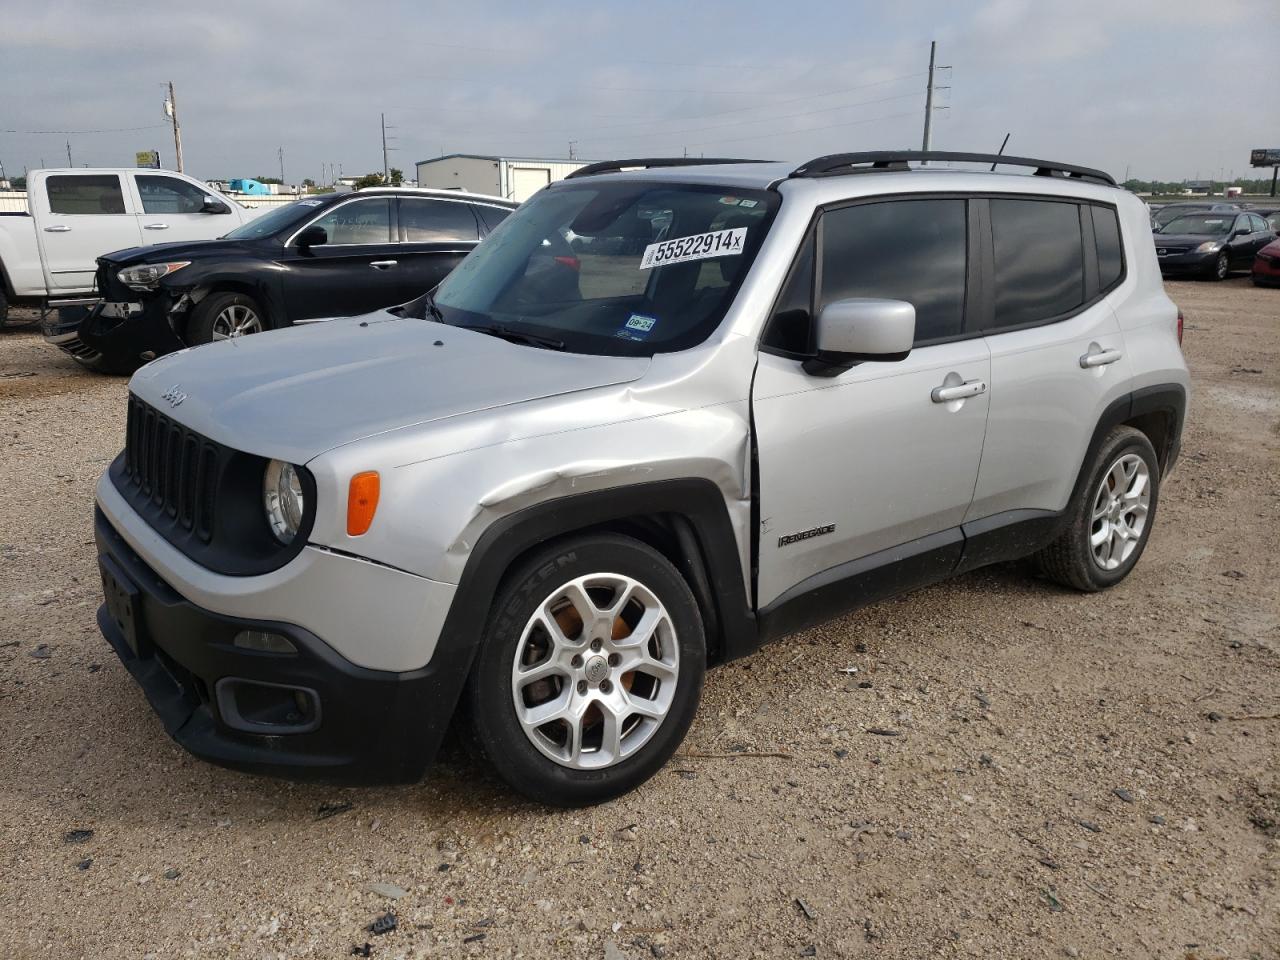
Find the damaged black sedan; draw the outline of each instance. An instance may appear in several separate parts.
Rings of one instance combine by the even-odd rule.
[[[122,250],[97,258],[96,286],[102,299],[85,314],[62,314],[44,327],[44,337],[87,367],[106,373],[127,373],[155,357],[187,347],[323,319],[362,314],[411,300],[436,286],[517,204],[499,198],[448,191],[377,188],[304,199],[268,212],[216,240],[163,244]]]

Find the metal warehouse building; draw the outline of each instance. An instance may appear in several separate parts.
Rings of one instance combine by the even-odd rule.
[[[548,184],[560,180],[585,164],[581,160],[521,158],[458,154],[450,154],[439,158],[421,161],[416,164],[417,186],[438,189],[455,189],[500,196],[522,202]]]

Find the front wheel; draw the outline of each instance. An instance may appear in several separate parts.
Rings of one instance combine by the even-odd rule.
[[[557,806],[582,806],[607,801],[642,784],[662,767],[681,743],[698,708],[707,658],[702,620],[688,585],[667,559],[643,542],[616,534],[578,537],[539,551],[509,576],[497,596],[465,695],[474,744],[512,788],[539,802]]]
[[[1227,251],[1221,251],[1210,268],[1210,279],[1220,281],[1224,280],[1228,277],[1230,270],[1230,261]]]
[[[268,329],[265,312],[253,298],[239,293],[226,292],[209,294],[194,308],[187,330],[187,342],[192,346],[259,333]]]
[[[1111,431],[1094,457],[1085,484],[1068,506],[1069,526],[1036,556],[1042,571],[1048,578],[1089,593],[1112,586],[1129,574],[1145,549],[1155,518],[1159,498],[1160,470],[1156,453],[1147,436],[1132,427],[1120,426]]]

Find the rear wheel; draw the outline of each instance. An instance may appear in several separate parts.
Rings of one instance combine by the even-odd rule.
[[[465,696],[475,745],[512,788],[539,802],[559,806],[580,806],[603,802],[637,787],[661,768],[683,740],[697,710],[705,668],[705,644],[699,611],[685,580],[661,554],[637,540],[617,535],[596,535],[573,539],[539,552],[511,574],[498,595]]]
[[[0,326],[2,326],[7,322],[8,316],[8,302],[2,281],[0,281]]]
[[[192,346],[220,340],[236,338],[261,332],[268,329],[265,312],[253,298],[239,293],[225,292],[211,294],[203,299],[194,309],[187,331],[187,342]]]
[[[1110,432],[1092,462],[1087,481],[1068,507],[1070,523],[1057,539],[1036,556],[1042,571],[1051,579],[1083,591],[1095,592],[1118,583],[1133,569],[1146,546],[1155,517],[1159,496],[1159,462],[1153,446],[1143,432],[1121,425]]]

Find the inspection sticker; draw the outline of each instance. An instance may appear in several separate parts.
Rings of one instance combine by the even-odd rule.
[[[633,313],[616,335],[619,338],[635,340],[644,340],[657,322],[655,318]]]
[[[748,227],[740,227],[678,238],[648,245],[644,251],[640,265],[641,270],[681,262],[741,254],[744,248]]]

